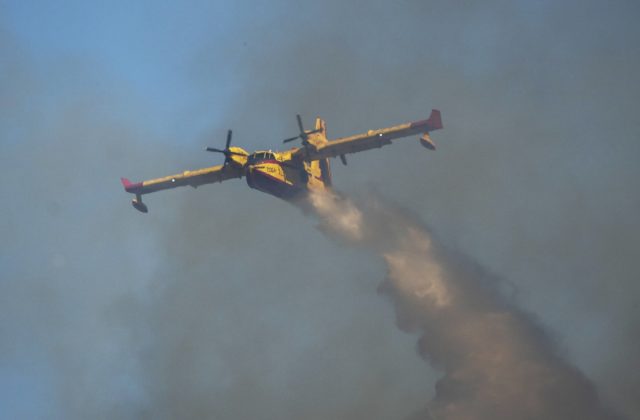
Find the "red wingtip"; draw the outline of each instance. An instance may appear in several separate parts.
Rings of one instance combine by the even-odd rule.
[[[133,183],[129,180],[126,178],[121,178],[121,182],[124,187],[125,191],[130,192],[136,192],[134,191],[142,186],[142,183]]]

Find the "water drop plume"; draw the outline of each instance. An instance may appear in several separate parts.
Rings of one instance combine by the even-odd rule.
[[[549,336],[533,317],[519,309],[501,291],[506,283],[467,257],[446,248],[414,215],[374,195],[355,200],[333,192],[311,194],[309,201],[311,209],[319,221],[318,228],[330,237],[374,252],[385,261],[387,273],[379,288],[380,293],[390,298],[394,306],[398,327],[406,331],[420,333],[417,348],[419,355],[442,373],[432,398],[426,402],[423,411],[415,414],[415,418],[447,420],[474,419],[615,419],[616,415],[603,406],[592,383],[579,371],[560,356]]]

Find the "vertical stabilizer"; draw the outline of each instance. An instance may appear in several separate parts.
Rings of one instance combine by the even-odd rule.
[[[315,126],[315,130],[320,130],[319,132],[325,140],[326,142],[326,125],[325,121],[322,118],[318,117],[316,119]]]
[[[316,149],[324,145],[328,142],[326,135],[326,124],[319,116],[316,120],[314,129],[310,131],[306,131],[306,138],[304,142],[305,145],[313,145]]]
[[[329,159],[325,158],[318,161],[320,166],[321,176],[322,180],[326,187],[331,187],[332,183],[330,167]],[[321,118],[317,116],[315,123],[314,131],[318,129],[318,143],[322,144],[328,142],[326,134],[326,125],[325,121]]]
[[[331,176],[330,163],[328,158],[326,158],[319,160],[319,161],[321,172],[321,177],[326,187],[331,187],[332,185],[332,180]]]

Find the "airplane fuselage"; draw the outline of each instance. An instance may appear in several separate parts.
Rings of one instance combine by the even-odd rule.
[[[290,159],[291,152],[287,151],[283,152],[259,151],[248,156],[244,174],[248,185],[252,188],[285,200],[294,200],[303,196],[310,190],[326,189],[331,182],[325,182],[329,179],[328,170],[328,162],[325,171],[321,170],[320,165],[307,162],[295,162]]]

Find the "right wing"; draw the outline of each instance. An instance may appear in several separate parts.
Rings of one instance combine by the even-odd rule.
[[[312,160],[336,157],[340,155],[343,159],[345,154],[359,152],[374,148],[379,148],[387,144],[391,144],[391,140],[417,134],[422,134],[427,135],[424,140],[427,144],[423,144],[430,149],[434,149],[435,147],[428,137],[427,133],[442,128],[441,114],[439,110],[434,109],[428,119],[376,130],[371,130],[365,133],[360,134],[329,141],[324,144],[320,145],[314,150],[311,148],[302,148],[297,151],[305,160]]]
[[[212,167],[189,171],[161,178],[134,183],[125,178],[120,179],[126,191],[136,195],[133,204],[136,209],[146,213],[147,211],[146,205],[141,202],[141,195],[182,186],[188,186],[197,187],[204,184],[219,182],[235,178],[241,178],[243,174],[242,168],[237,167],[233,165],[218,165]]]

